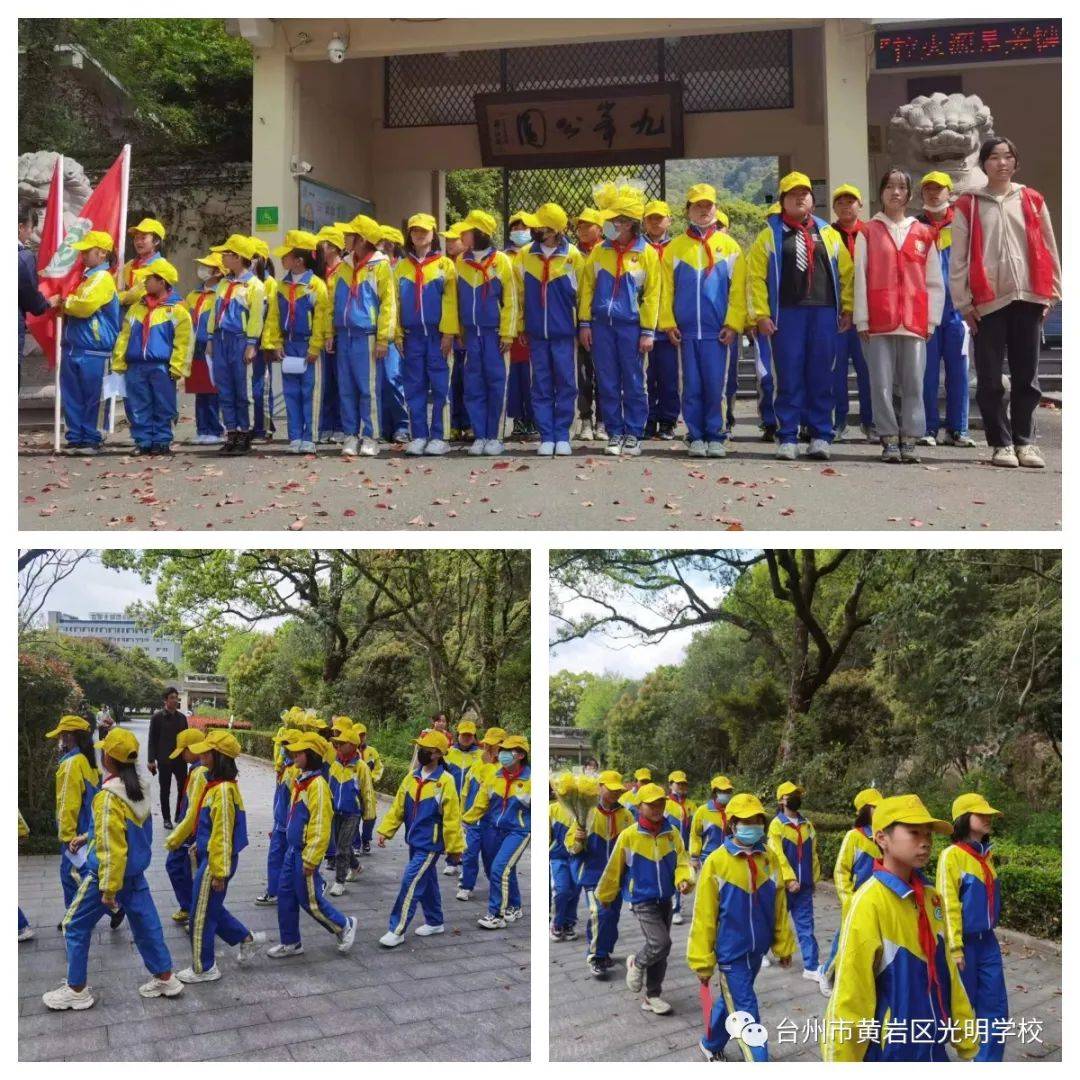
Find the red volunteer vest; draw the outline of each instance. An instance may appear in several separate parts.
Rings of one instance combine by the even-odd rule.
[[[865,231],[867,250],[866,283],[869,317],[869,333],[874,334],[890,334],[901,327],[924,338],[928,332],[928,297],[926,281],[926,259],[935,246],[931,230],[917,221],[911,225],[902,247],[898,250],[886,225],[879,220],[870,220]]]

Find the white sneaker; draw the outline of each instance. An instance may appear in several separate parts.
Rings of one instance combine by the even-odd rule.
[[[453,876],[457,874],[459,870],[457,866],[445,865],[442,872],[444,876]]]
[[[583,419],[580,423],[577,437],[583,441],[593,441],[595,437],[593,426],[590,420]]]
[[[820,968],[815,969],[804,969],[801,976],[806,980],[820,983]]]
[[[503,454],[505,449],[503,442],[497,439],[489,439],[485,441],[483,452],[486,456],[498,456]]]
[[[432,926],[425,923],[416,929],[414,932],[417,936],[425,937],[445,933],[445,926],[441,924],[436,926]]]
[[[669,1014],[672,1010],[671,1005],[661,998],[646,996],[643,1000],[641,1005],[642,1011],[650,1011],[658,1015],[664,1015]]]
[[[25,926],[18,934],[18,940],[23,941],[32,939],[34,936],[34,929],[30,926]]]
[[[336,431],[331,434],[329,441],[333,443],[342,443],[345,441],[346,437],[345,433],[340,431]]]
[[[772,966],[772,961],[767,953],[762,957],[761,968],[768,968]]]
[[[147,982],[139,986],[138,991],[142,997],[151,998],[164,996],[168,998],[175,997],[183,992],[184,984],[171,972],[169,977],[166,981],[154,976]]]
[[[816,460],[829,460],[831,455],[831,448],[829,443],[825,439],[816,438],[811,440],[807,450],[807,457]]]
[[[396,947],[403,943],[405,939],[403,935],[396,934],[391,931],[389,931],[379,939],[379,944],[385,947],[390,948]]]
[[[198,983],[216,981],[221,978],[221,973],[216,963],[212,967],[200,973],[195,972],[194,968],[190,967],[176,973],[176,977],[183,983]]]
[[[684,918],[681,912],[675,912],[672,917],[672,923],[675,925],[680,925],[684,923]]]
[[[55,1010],[62,1010],[71,1009],[79,1011],[90,1008],[96,1002],[89,987],[85,987],[80,991],[76,992],[65,982],[58,989],[44,993],[41,1000],[49,1008]]]
[[[450,452],[450,447],[448,443],[441,439],[433,439],[428,441],[425,447],[425,455],[432,456],[442,456]]]
[[[931,435],[924,435],[916,440],[916,445],[923,446],[933,447],[937,446],[937,440],[935,436]]]
[[[616,456],[620,456],[622,452],[622,439],[613,437],[608,440],[609,441],[604,451],[609,455]]]
[[[634,993],[640,993],[642,988],[644,979],[644,971],[636,965],[636,958],[634,954],[629,954],[626,960],[626,984],[629,990]]]
[[[362,871],[362,867],[358,866],[349,870],[346,876],[346,882],[354,882],[358,880]]]
[[[607,440],[608,436],[605,425],[599,422],[594,429],[594,439],[601,442]]]
[[[827,971],[824,965],[819,970],[819,988],[822,995],[826,997],[830,997],[833,989],[833,977],[832,972]]]
[[[347,923],[345,928],[337,934],[338,940],[337,951],[340,953],[346,953],[350,950],[354,943],[357,926],[357,919],[354,917],[347,917]]]
[[[627,435],[623,442],[622,449],[623,455],[638,456],[641,454],[641,448],[639,440],[635,437],[631,435]]]
[[[554,456],[555,448],[554,442],[541,442],[537,449],[537,454],[540,456]]]
[[[360,442],[359,449],[359,455],[367,457],[374,457],[378,456],[379,450],[378,444],[375,439],[365,438]]]
[[[1040,469],[1045,468],[1045,462],[1040,452],[1036,446],[1032,445],[1022,445],[1016,447],[1015,452],[1019,465],[1023,467]]]
[[[570,441],[558,441],[555,445],[555,456],[571,456],[573,451]]]
[[[792,461],[796,460],[797,454],[797,447],[795,443],[782,443],[778,445],[775,455],[776,459],[781,460]]]
[[[1019,461],[1017,453],[1012,446],[995,447],[992,456],[992,465],[1002,467],[1011,468],[1015,468],[1019,467]]]
[[[505,913],[504,918],[507,923],[515,922],[524,918],[524,914],[522,908],[508,908]]]
[[[425,453],[427,442],[425,439],[417,438],[409,442],[406,447],[404,453],[409,456],[421,456]]]
[[[302,454],[317,454],[317,448],[314,442],[310,441],[302,441],[300,450]]]
[[[704,458],[708,455],[708,447],[704,440],[698,439],[690,442],[688,452],[690,457]]]
[[[346,891],[343,884],[336,881],[327,889],[328,894],[335,897],[344,895]]]
[[[480,456],[484,454],[486,444],[486,440],[478,437],[469,448],[467,453],[472,456]]]
[[[288,453],[297,455],[302,453],[302,441],[298,439],[296,440],[291,440],[288,445]]]
[[[975,440],[965,433],[955,433],[947,432],[940,440],[940,444],[943,445],[967,448],[974,448],[977,444]]]
[[[463,888],[459,888],[456,893],[456,899],[460,901],[467,901],[471,900],[472,892],[471,890]]]
[[[723,458],[727,456],[727,449],[725,443],[720,441],[713,441],[708,443],[707,448],[708,457],[713,458]]]
[[[354,457],[358,455],[359,439],[355,436],[349,436],[344,439],[341,452],[342,456]]]
[[[504,918],[486,913],[477,920],[477,925],[482,928],[491,930],[505,928],[507,924]]]
[[[286,958],[292,956],[304,954],[304,948],[301,942],[296,943],[290,944],[280,943],[271,947],[267,951],[267,956],[271,958]]]
[[[266,942],[267,938],[266,932],[259,932],[251,933],[252,940],[239,943],[237,950],[237,962],[240,964],[246,964],[258,953],[260,948]]]

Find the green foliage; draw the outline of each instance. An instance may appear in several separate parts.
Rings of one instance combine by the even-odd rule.
[[[218,672],[224,649],[231,637],[235,635],[235,630],[227,624],[215,623],[195,628],[185,634],[182,640],[182,654],[184,667],[187,672],[210,674]]]
[[[380,747],[384,768],[383,775],[375,786],[379,792],[393,796],[409,771],[411,763],[411,756],[400,756],[383,753]]]
[[[461,220],[467,215],[470,209],[481,209],[496,215],[498,224],[497,235],[501,236],[503,225],[502,216],[498,211],[502,201],[502,174],[500,169],[493,168],[451,170],[446,173],[445,184],[448,224]]]
[[[1060,940],[1062,933],[1062,866],[1038,866],[1009,864],[999,867],[999,880],[1002,898],[1001,925],[1043,938]]]
[[[238,730],[234,729],[232,733],[238,740],[244,753],[264,759],[272,762],[274,758],[274,732],[270,731],[248,730]]]

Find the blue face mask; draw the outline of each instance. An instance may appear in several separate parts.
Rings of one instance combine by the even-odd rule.
[[[514,764],[515,760],[515,754],[511,751],[500,751],[498,756],[499,762],[503,767],[508,768]]]
[[[528,230],[515,230],[509,233],[511,242],[518,247],[523,247],[531,243],[532,239],[532,233]]]
[[[764,835],[764,826],[760,825],[738,825],[734,830],[734,835],[737,842],[744,846],[750,847],[755,845],[761,841]]]
[[[715,803],[722,806],[727,804],[732,797],[732,793],[724,791],[714,791],[713,796]]]
[[[612,221],[606,221],[602,227],[603,234],[607,240],[614,241],[619,237],[619,230]]]

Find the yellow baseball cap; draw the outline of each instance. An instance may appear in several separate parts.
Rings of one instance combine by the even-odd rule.
[[[285,748],[291,752],[296,752],[304,750],[310,750],[325,758],[329,756],[331,749],[328,743],[317,733],[309,730],[300,732],[298,737],[285,743]]]
[[[331,741],[335,743],[348,743],[355,746],[359,745],[360,737],[353,726],[347,724],[341,727],[336,734],[332,735]]]
[[[729,790],[733,790],[733,783],[725,776],[718,774],[710,779],[710,789],[724,791]]]
[[[162,223],[156,219],[144,218],[135,225],[130,227],[127,233],[132,234],[138,232],[157,235],[162,241],[166,235],[166,231]]]
[[[481,741],[486,744],[495,746],[499,746],[507,736],[507,734],[504,729],[497,727],[489,727],[485,733]]]
[[[46,733],[46,738],[55,738],[60,734],[65,732],[84,731],[90,731],[91,726],[85,718],[72,714],[62,716],[56,727],[52,730]]]
[[[569,220],[566,212],[559,204],[552,202],[547,202],[538,207],[535,214],[535,218],[538,223],[536,227],[550,228],[560,233],[566,229]]]
[[[804,788],[789,781],[785,781],[778,786],[776,793],[777,800],[787,795],[797,793],[804,793]]]
[[[419,228],[434,232],[437,228],[437,223],[435,218],[431,214],[420,212],[409,217],[406,228],[410,230],[413,228]]]
[[[279,731],[274,737],[274,742],[279,743],[287,743],[296,739],[302,736],[303,732],[296,728],[286,727]]]
[[[953,186],[953,182],[950,176],[946,172],[934,170],[929,172],[923,176],[920,182],[920,187],[930,183],[934,183],[951,190]]]
[[[368,730],[365,724],[361,722],[356,722],[353,726],[354,732],[358,735],[366,735]]]
[[[929,825],[933,831],[947,834],[952,832],[952,825],[948,822],[933,817],[917,795],[907,794],[883,799],[874,809],[871,828],[874,833],[881,831],[893,824],[900,823],[911,825]]]
[[[644,208],[644,212],[643,217],[648,217],[653,215],[657,215],[663,217],[671,217],[671,211],[666,201],[655,199],[647,202]]]
[[[400,245],[404,245],[404,236],[400,230],[392,226],[384,225],[381,228],[381,239],[385,241],[388,240]]]
[[[976,793],[966,793],[957,797],[952,804],[951,814],[953,822],[965,813],[974,813],[982,815],[998,815],[1002,812],[992,807],[984,797]]]
[[[359,214],[350,221],[342,225],[342,233],[347,234],[357,234],[370,244],[377,244],[382,238],[382,228],[377,221],[366,215]]]
[[[339,226],[335,225],[326,225],[321,228],[316,236],[316,242],[327,242],[338,248],[343,252],[346,246],[343,233]]]
[[[681,770],[675,770],[670,773],[667,780],[671,783],[677,783],[679,782],[684,783],[688,782],[685,772]]]
[[[841,195],[850,195],[862,203],[863,199],[860,190],[854,185],[849,183],[845,183],[838,186],[832,193],[832,202],[834,203]]]
[[[158,276],[170,284],[175,285],[179,280],[179,274],[176,268],[164,258],[157,258],[151,263],[138,269],[134,275],[135,280],[144,280],[149,276]]]
[[[647,768],[640,768],[635,771],[634,776],[635,781],[642,782],[647,782],[652,780],[651,770]]]
[[[457,732],[459,735],[463,733],[477,735],[477,730],[475,722],[471,720],[462,720],[457,726]]]
[[[285,235],[282,245],[275,248],[272,252],[277,259],[294,250],[314,251],[318,241],[314,234],[301,230],[289,230]]]
[[[232,234],[221,244],[211,246],[211,252],[231,252],[243,258],[250,260],[256,255],[256,249],[250,238],[241,234]]]
[[[604,218],[602,214],[598,209],[591,207],[584,207],[577,217],[577,223],[582,221],[602,227],[604,223]]]
[[[524,736],[516,735],[508,735],[503,740],[500,745],[502,749],[509,749],[507,750],[520,749],[529,754],[529,745]]]
[[[185,749],[189,749],[195,744],[201,742],[204,738],[204,733],[198,729],[189,727],[178,733],[176,740],[176,747],[169,755],[170,760],[178,758],[182,754]]]
[[[336,731],[353,725],[351,718],[345,715],[337,715],[332,718],[331,728]]]
[[[97,230],[91,230],[80,240],[69,245],[73,250],[84,251],[94,248],[100,248],[105,251],[112,251],[114,246],[113,239],[110,233]]]
[[[109,732],[103,741],[95,742],[95,747],[104,751],[108,756],[121,763],[132,763],[137,760],[139,751],[139,743],[135,736],[129,731],[118,726],[114,726]]]
[[[255,254],[264,258],[268,258],[270,254],[269,246],[265,240],[259,237],[250,236],[250,239],[254,248]]]
[[[221,256],[220,252],[211,251],[208,255],[197,259],[195,261],[223,273],[225,272],[225,268]]]
[[[662,800],[666,800],[667,796],[663,789],[657,784],[649,783],[639,788],[635,795],[635,799],[637,804],[654,802]]]
[[[693,185],[688,189],[686,197],[686,202],[690,204],[700,201],[708,201],[714,204],[717,202],[715,186],[703,183]]]
[[[469,211],[465,219],[459,223],[461,232],[476,230],[492,236],[496,229],[496,219],[490,214],[479,209],[474,209]]]
[[[858,811],[867,805],[878,806],[884,798],[876,788],[867,788],[858,792],[854,799],[854,808]]]
[[[440,235],[447,239],[459,239],[463,230],[463,222],[458,222],[448,226],[446,230],[441,232]]]
[[[192,753],[202,754],[215,750],[231,758],[237,757],[241,752],[241,745],[234,735],[223,729],[209,729],[204,734],[202,740],[192,744],[189,748]]]
[[[422,733],[418,738],[413,741],[416,746],[426,748],[439,750],[444,753],[449,749],[449,741],[444,733],[434,730],[430,730]]]
[[[530,228],[539,228],[539,221],[535,214],[523,209],[510,214],[507,220],[508,225],[512,225],[515,222],[521,222]]]
[[[599,784],[612,791],[622,791],[626,790],[620,773],[614,770],[605,770],[600,773],[597,779]]]
[[[729,818],[733,817],[742,819],[767,814],[761,802],[754,794],[741,793],[732,797],[726,807],[726,811]]]
[[[799,187],[804,187],[812,191],[812,184],[808,176],[803,173],[794,171],[787,174],[780,180],[779,187],[779,194],[781,196]]]

